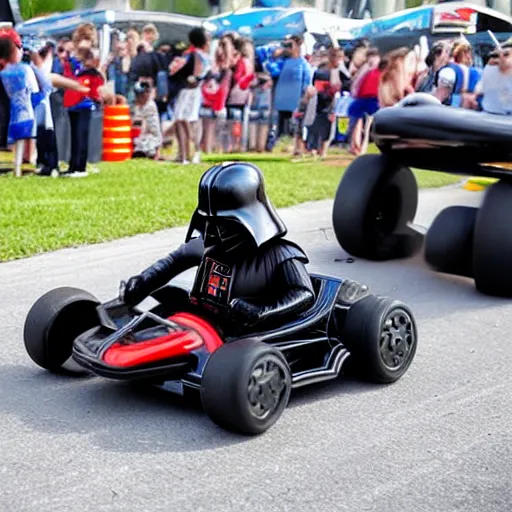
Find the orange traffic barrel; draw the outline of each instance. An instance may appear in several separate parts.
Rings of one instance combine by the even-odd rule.
[[[131,132],[131,118],[129,105],[124,105],[112,105],[104,107],[103,136],[103,161],[123,161],[131,158],[133,151]]]

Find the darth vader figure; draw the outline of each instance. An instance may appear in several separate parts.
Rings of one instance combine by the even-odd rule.
[[[287,230],[266,195],[262,172],[255,166],[247,163],[230,163],[212,167],[203,174],[199,184],[198,205],[191,222],[185,243],[138,275],[130,278],[120,295],[126,304],[135,305],[183,271],[198,266],[194,284],[187,300],[188,306],[215,320],[216,324],[225,332],[236,325],[238,329],[266,325],[279,325],[307,310],[314,302],[313,285],[304,265],[309,262],[306,254],[295,244],[284,239]]]

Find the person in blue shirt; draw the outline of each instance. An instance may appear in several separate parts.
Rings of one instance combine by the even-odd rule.
[[[466,41],[463,40],[455,44],[452,51],[452,61],[438,71],[435,81],[435,86],[434,95],[445,105],[457,107],[468,107],[469,100],[474,96],[476,87],[481,78],[481,71],[473,66],[473,53],[471,45]]]
[[[294,112],[298,109],[300,101],[312,80],[313,72],[311,67],[307,60],[301,54],[301,47],[303,40],[301,36],[296,35],[288,37],[282,45],[284,61],[277,83],[274,90],[274,109],[278,115],[278,137],[289,130],[288,125]]]

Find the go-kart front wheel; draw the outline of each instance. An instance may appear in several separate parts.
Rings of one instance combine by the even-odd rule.
[[[349,350],[356,368],[362,371],[363,376],[374,382],[385,384],[395,382],[403,376],[413,361],[417,347],[417,326],[412,312],[408,306],[401,302],[390,298],[368,295],[354,304],[348,311],[343,330],[342,341]]]
[[[63,371],[78,373],[86,372],[71,360],[72,347],[74,339],[85,331],[98,325],[99,321],[96,308],[100,303],[94,296],[83,290],[70,287],[61,287],[50,291],[43,295],[34,303],[27,316],[24,327],[24,339],[25,347],[31,359],[39,366],[49,371],[56,373]]]
[[[215,423],[226,429],[248,435],[261,434],[275,424],[287,406],[291,391],[291,374],[287,363],[282,353],[267,344],[250,339],[245,339],[225,344],[211,355],[203,372],[201,398],[204,410]]]

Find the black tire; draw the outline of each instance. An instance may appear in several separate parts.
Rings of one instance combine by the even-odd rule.
[[[478,208],[461,206],[453,206],[443,210],[435,219],[427,233],[425,240],[425,260],[433,269],[439,272],[467,277],[473,277],[473,248],[474,230]]]
[[[67,371],[63,366],[71,357],[73,341],[78,335],[99,324],[96,308],[100,303],[94,296],[83,290],[70,287],[61,287],[50,291],[39,298],[31,308],[27,316],[24,327],[24,339],[25,347],[31,359],[42,368],[55,373],[61,373]],[[71,364],[68,370],[72,370]]]
[[[511,270],[512,258],[512,225],[510,221],[512,217],[512,184],[502,181],[493,185],[488,189],[477,215],[474,232],[473,255],[473,273],[477,290],[486,295],[501,297],[512,297],[512,274]]]
[[[379,261],[409,257],[421,248],[423,237],[406,225],[414,220],[418,203],[418,189],[414,175],[410,169],[396,164],[386,155],[363,155],[352,162],[345,172],[337,190],[334,202],[332,222],[335,234],[339,244],[348,253],[356,257]]]
[[[205,367],[202,379],[201,399],[204,410],[215,423],[228,430],[248,435],[255,435],[263,433],[275,424],[287,406],[291,391],[291,374],[287,363],[280,351],[264,343],[251,339],[246,339],[225,344],[212,354]],[[268,365],[267,370],[275,375],[267,384],[267,388],[262,390],[262,385],[256,383],[255,371],[264,364]],[[250,394],[256,403],[258,397],[264,398],[263,391],[267,392],[272,402],[265,414],[258,415],[262,408],[251,404]]]
[[[352,362],[357,369],[362,372],[362,376],[374,382],[385,384],[395,382],[403,376],[410,366],[416,353],[417,345],[417,326],[412,312],[408,306],[398,300],[370,295],[353,304],[348,313],[343,330],[342,341],[351,353]]]

